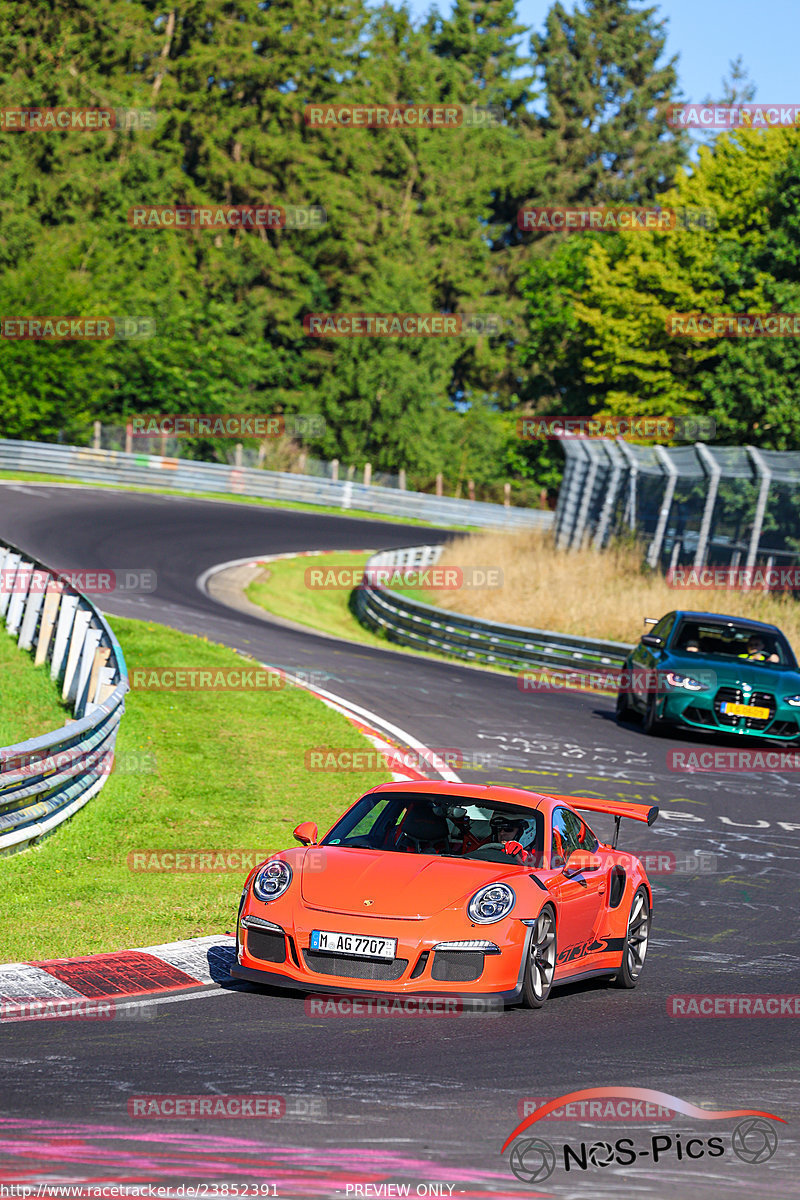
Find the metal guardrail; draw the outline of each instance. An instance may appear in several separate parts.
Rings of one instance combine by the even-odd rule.
[[[494,623],[423,603],[378,584],[371,576],[371,569],[382,567],[430,567],[438,561],[444,547],[424,545],[380,552],[367,561],[363,583],[354,593],[354,603],[359,619],[369,628],[382,631],[392,641],[422,649],[435,650],[460,659],[513,669],[543,667],[574,671],[602,668],[610,673],[617,672],[632,647],[626,644],[585,638],[555,632]]]
[[[61,445],[0,439],[0,469],[57,475],[86,482],[127,486],[165,488],[183,491],[247,496],[423,520],[438,525],[548,529],[553,525],[554,513],[544,510],[508,507],[492,503],[434,496],[423,493],[316,477],[183,459]]]
[[[113,765],[115,742],[129,684],[123,652],[107,621],[89,599],[58,578],[54,571],[9,543],[0,544],[0,617],[4,620],[7,633],[16,639],[21,650],[33,651],[35,664],[49,662],[51,678],[61,685],[61,698],[71,706],[75,717],[64,728],[0,749],[0,856],[20,850],[44,836],[76,812],[103,787]]]

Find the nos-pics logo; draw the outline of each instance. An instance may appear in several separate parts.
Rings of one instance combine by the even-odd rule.
[[[784,1119],[772,1113],[749,1109],[710,1111],[668,1094],[645,1088],[603,1087],[571,1092],[542,1104],[516,1127],[500,1150],[502,1154],[511,1146],[509,1165],[516,1177],[525,1184],[540,1183],[551,1176],[560,1165],[568,1173],[618,1165],[631,1166],[643,1159],[643,1165],[718,1158],[731,1153],[744,1163],[757,1166],[772,1158],[778,1148],[778,1136],[773,1122],[785,1123]],[[654,1105],[702,1122],[737,1121],[727,1142],[727,1131],[709,1136],[686,1136],[676,1132],[653,1134],[648,1137],[603,1138],[590,1142],[565,1142],[558,1148],[540,1136],[523,1137],[533,1124],[571,1105],[594,1101],[613,1099],[634,1102],[623,1107],[629,1115],[635,1104]],[[590,1104],[589,1119],[601,1109]]]

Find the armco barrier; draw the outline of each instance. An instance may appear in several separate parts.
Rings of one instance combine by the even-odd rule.
[[[89,599],[57,579],[54,572],[13,545],[0,542],[0,615],[4,620],[7,634],[15,638],[21,650],[34,651],[35,664],[49,662],[51,678],[61,686],[61,698],[70,705],[75,716],[61,729],[0,750],[0,856],[26,847],[66,820],[101,789],[110,772],[128,681],[124,655],[109,625]]]
[[[85,482],[126,486],[169,488],[182,491],[239,495],[424,520],[435,525],[549,529],[553,523],[552,511],[509,507],[484,502],[464,500],[359,483],[174,458],[41,443],[0,439],[0,469],[50,474]]]
[[[359,619],[369,628],[382,630],[390,640],[423,649],[436,650],[461,659],[513,669],[542,666],[572,670],[602,668],[618,671],[632,646],[621,643],[595,640],[554,632],[499,624],[428,605],[369,581],[369,567],[429,567],[437,562],[445,547],[422,545],[377,553],[367,561],[364,583],[355,591],[354,602]]]

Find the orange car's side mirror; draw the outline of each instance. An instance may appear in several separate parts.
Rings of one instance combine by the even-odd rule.
[[[311,845],[316,844],[318,837],[318,828],[315,822],[307,821],[297,826],[293,832],[294,838],[303,845]]]
[[[586,871],[594,871],[600,869],[602,865],[602,859],[598,854],[581,850],[575,850],[569,856],[562,869],[562,873],[568,878]]]

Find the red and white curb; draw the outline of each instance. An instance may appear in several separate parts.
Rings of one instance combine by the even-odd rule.
[[[134,949],[73,958],[0,965],[0,1020],[18,1015],[14,1002],[51,1000],[92,1001],[113,999],[120,1002],[159,994],[220,985],[230,980],[230,966],[233,961],[235,938],[231,935],[221,934]],[[58,1011],[57,1005],[51,1015],[70,1015]]]

